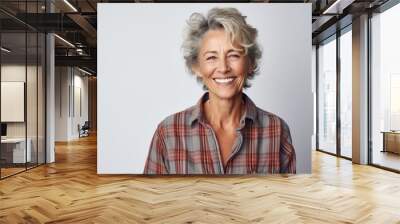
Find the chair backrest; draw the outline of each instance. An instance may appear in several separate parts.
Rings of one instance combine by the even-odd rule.
[[[90,121],[85,121],[84,125],[81,127],[84,128],[88,129],[90,127],[89,122]]]

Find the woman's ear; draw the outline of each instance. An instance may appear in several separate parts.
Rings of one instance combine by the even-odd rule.
[[[254,71],[254,67],[252,63],[251,64],[250,59],[248,63],[249,63],[247,74],[248,74],[248,75],[253,73]]]

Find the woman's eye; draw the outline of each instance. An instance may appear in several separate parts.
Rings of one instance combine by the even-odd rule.
[[[231,58],[239,58],[241,56],[236,54],[232,54],[228,56]]]
[[[210,56],[206,58],[207,61],[216,59],[216,57],[214,56]]]

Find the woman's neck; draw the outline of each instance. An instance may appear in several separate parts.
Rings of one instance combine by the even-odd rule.
[[[204,110],[206,119],[210,123],[213,128],[218,129],[230,129],[239,127],[240,119],[244,110],[244,105],[242,97],[242,93],[237,94],[236,96],[230,99],[222,99],[216,96],[209,92],[209,98],[204,104]]]

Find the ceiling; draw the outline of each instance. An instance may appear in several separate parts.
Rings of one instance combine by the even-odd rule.
[[[180,2],[185,1],[113,0],[47,0],[47,8],[45,0],[1,0],[0,5],[0,19],[1,31],[6,34],[4,38],[8,38],[7,43],[17,49],[24,50],[17,46],[24,46],[25,40],[21,37],[27,28],[31,31],[48,32],[55,32],[59,37],[55,38],[56,50],[56,65],[80,66],[96,73],[96,66],[97,48],[96,44],[97,36],[97,3],[104,3],[108,2],[117,3]],[[266,0],[238,1],[217,1],[219,2],[244,2],[293,3],[312,3],[312,35],[314,44],[331,35],[341,26],[345,26],[351,23],[352,17],[373,9],[388,1],[389,0],[340,0],[336,2],[336,0]],[[30,47],[36,47],[33,43],[27,48],[28,53],[33,50]],[[217,2],[204,0],[202,1],[189,1],[192,2]],[[339,20],[341,20],[340,26],[337,25]]]

